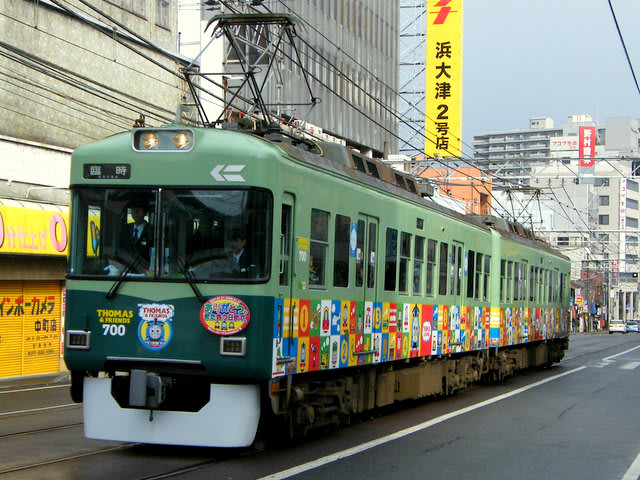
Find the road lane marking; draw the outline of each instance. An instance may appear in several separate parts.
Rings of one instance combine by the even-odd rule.
[[[14,390],[6,390],[0,391],[0,395],[5,394],[19,393],[26,392],[41,390],[49,389],[62,388],[68,388],[71,386],[68,384],[62,384],[64,385],[59,385],[47,386],[37,387],[25,388]]]
[[[640,453],[639,453],[621,480],[637,480],[640,475]]]
[[[46,411],[64,408],[72,407],[76,406],[80,407],[82,405],[74,402],[70,404],[65,404],[47,407],[44,407],[33,409],[0,413],[0,418],[5,416],[22,414]]]
[[[632,370],[640,366],[640,362],[634,361],[633,362],[629,362],[619,367],[619,368],[628,370]]]
[[[360,453],[365,451],[429,428],[456,417],[493,404],[520,394],[537,387],[575,373],[585,370],[587,366],[582,366],[517,389],[512,391],[444,415],[385,436],[315,460],[266,476],[260,478],[257,480],[282,480],[314,469],[325,465]]]
[[[602,359],[604,361],[608,361],[615,358],[623,355],[630,352],[640,348],[640,344],[639,346],[637,346],[627,350],[614,355],[609,356]]]

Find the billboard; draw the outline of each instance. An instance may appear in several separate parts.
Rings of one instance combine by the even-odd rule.
[[[462,116],[462,79],[463,23],[463,0],[427,0],[426,54],[426,108],[425,131],[425,156],[430,157],[440,156],[442,157],[461,156]]]

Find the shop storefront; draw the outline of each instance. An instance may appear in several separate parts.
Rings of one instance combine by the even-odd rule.
[[[68,207],[32,202],[0,199],[0,378],[51,373],[58,372],[61,367],[61,359],[64,322],[64,280],[68,247]]]

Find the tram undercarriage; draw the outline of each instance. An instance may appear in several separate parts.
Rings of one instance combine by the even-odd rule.
[[[348,423],[353,415],[406,400],[449,395],[465,390],[478,381],[489,383],[499,382],[521,370],[532,368],[545,368],[561,360],[568,345],[568,339],[562,338],[506,348],[433,358],[419,358],[412,360],[368,367],[342,372],[324,372],[311,378],[298,375],[285,377],[270,382],[272,411],[280,421],[284,419],[290,438],[320,428]]]

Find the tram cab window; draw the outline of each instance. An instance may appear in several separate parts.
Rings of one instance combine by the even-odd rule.
[[[258,279],[267,279],[271,232],[272,198],[269,192],[258,190],[201,190],[179,189],[105,189],[88,188],[76,190],[73,199],[75,229],[72,234],[73,246],[70,261],[70,273],[89,275],[119,275],[126,272],[127,277],[165,278],[186,282],[188,278],[205,281],[231,282],[254,281]],[[133,200],[141,198],[148,204],[145,219],[148,225],[147,242],[149,259],[132,256],[119,240],[123,228],[133,222],[131,206]]]

